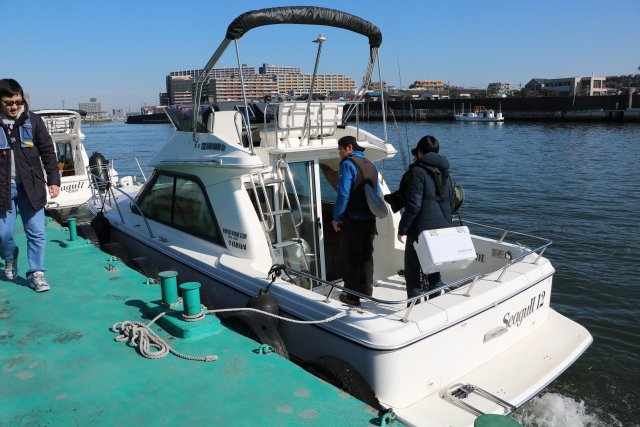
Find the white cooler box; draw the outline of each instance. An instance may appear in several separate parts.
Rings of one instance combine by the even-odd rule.
[[[465,268],[475,260],[476,254],[469,231],[468,227],[464,226],[429,230],[423,231],[419,236],[417,242],[414,242],[414,247],[417,253],[420,264],[424,273],[440,272],[461,269]]]

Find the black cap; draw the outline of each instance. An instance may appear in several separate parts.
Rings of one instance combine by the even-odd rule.
[[[362,147],[358,145],[357,140],[355,137],[351,136],[344,136],[338,140],[338,144],[339,146],[343,146],[345,147],[350,145],[352,146],[354,151],[362,151],[366,150]]]

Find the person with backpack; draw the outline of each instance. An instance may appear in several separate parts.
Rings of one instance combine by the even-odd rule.
[[[45,229],[45,218],[44,207],[47,201],[47,190],[52,199],[59,195],[61,182],[55,147],[43,121],[39,116],[28,111],[28,105],[22,88],[15,79],[0,79],[0,254],[4,262],[4,274],[9,281],[18,277],[18,249],[14,240],[16,215],[19,208],[27,240],[27,256],[29,267],[27,274],[28,286],[37,292],[48,291],[50,286],[44,278]]]
[[[341,159],[339,170],[337,189],[337,196],[334,208],[332,224],[334,231],[341,233],[339,256],[341,261],[342,273],[345,288],[353,290],[365,295],[371,296],[373,291],[373,240],[377,233],[375,216],[369,208],[366,198],[364,185],[370,185],[378,191],[378,172],[376,166],[362,155],[364,150],[357,142],[356,138],[352,136],[344,136],[338,140],[338,148]],[[360,306],[360,297],[343,292],[339,297],[340,301],[346,304],[356,306]]]
[[[440,272],[435,272],[427,275],[427,283],[424,282],[418,257],[413,244],[417,240],[420,233],[425,230],[450,227],[452,222],[452,215],[454,195],[452,182],[449,176],[449,161],[443,156],[439,155],[439,142],[435,137],[428,135],[421,138],[412,152],[416,159],[401,182],[402,196],[404,200],[404,208],[399,225],[397,238],[403,244],[406,238],[404,261],[405,267],[404,271],[408,298],[415,297],[428,290],[442,285]]]

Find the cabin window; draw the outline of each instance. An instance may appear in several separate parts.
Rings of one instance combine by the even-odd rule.
[[[152,179],[151,185],[140,197],[137,203],[145,218],[154,220],[191,234],[222,245],[223,243],[218,225],[210,205],[208,198],[200,181],[192,177],[162,173],[157,173]]]

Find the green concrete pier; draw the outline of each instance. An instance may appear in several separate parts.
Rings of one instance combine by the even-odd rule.
[[[164,303],[160,284],[150,284],[145,277],[54,222],[47,224],[46,277],[51,285],[51,291],[38,294],[29,288],[24,273],[28,270],[25,235],[20,229],[16,233],[16,242],[20,247],[19,278],[9,282],[0,268],[0,426],[111,426],[115,425],[156,426],[210,425],[239,426],[267,425],[282,426],[355,426],[380,425],[380,419],[376,410],[313,376],[295,364],[273,353],[259,351],[259,344],[226,328],[214,317],[208,314],[204,325],[183,327],[178,311],[183,307]],[[171,354],[155,359],[145,358],[130,344],[113,340],[118,335],[110,329],[113,325],[125,321],[148,323],[152,317],[166,310],[164,327],[185,331],[180,339],[180,332],[168,333],[159,320],[150,327],[176,351],[189,356],[210,356],[207,362],[188,360]],[[164,294],[173,300],[173,289]],[[186,304],[199,304],[191,298]],[[190,290],[198,287],[187,283]]]

